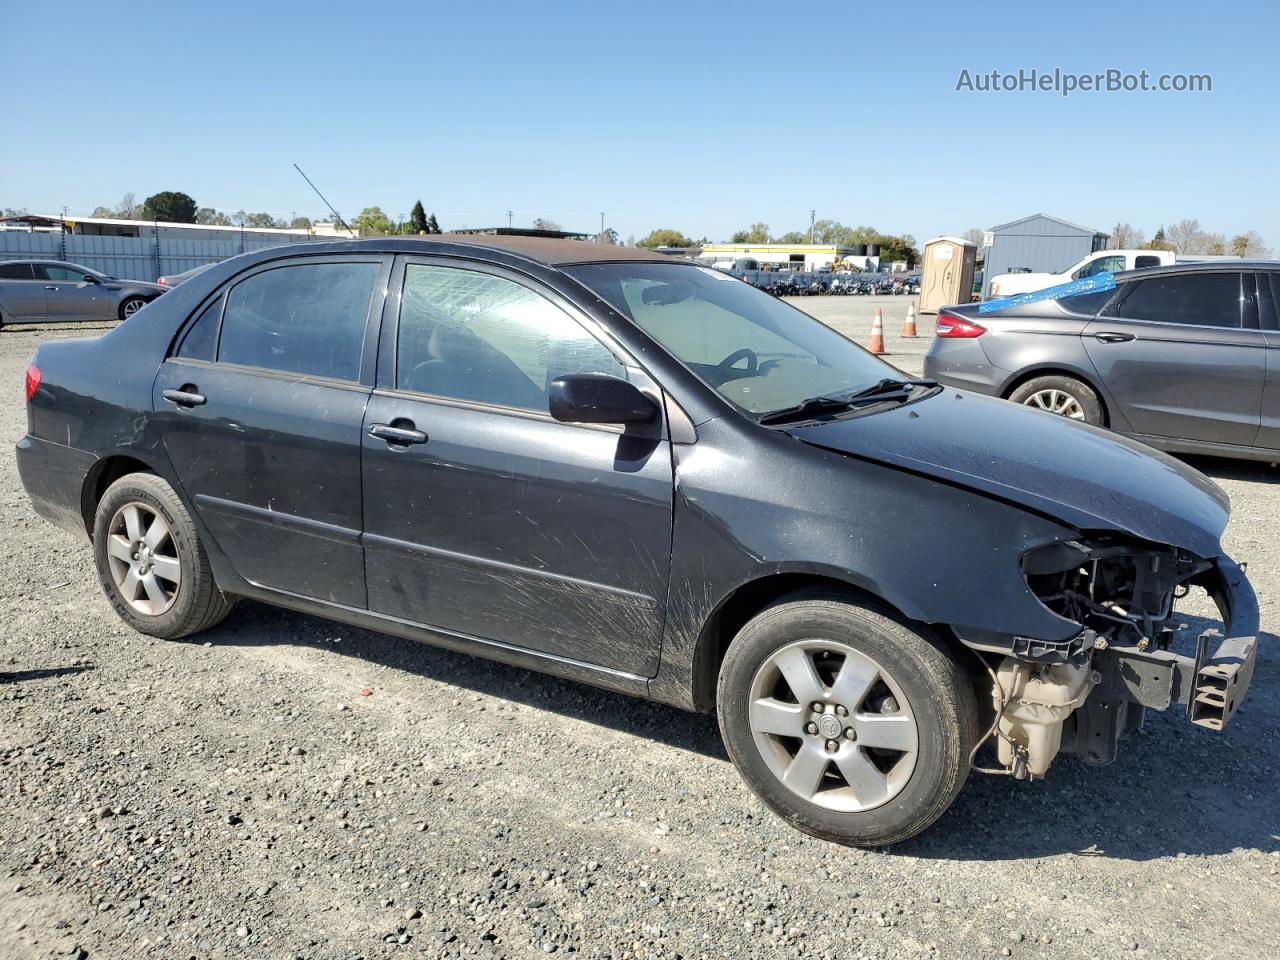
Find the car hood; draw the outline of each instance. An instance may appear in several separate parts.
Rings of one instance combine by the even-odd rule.
[[[128,280],[117,280],[108,280],[106,285],[126,291],[144,293],[164,293],[168,288],[161,285],[144,281]]]
[[[943,388],[939,394],[873,414],[787,428],[789,435],[818,447],[916,472],[1010,501],[1080,529],[1121,531],[1149,541],[1183,548],[1204,559],[1221,554],[1220,538],[1230,514],[1227,494],[1200,472],[1137,441],[1082,423],[1006,401]]]

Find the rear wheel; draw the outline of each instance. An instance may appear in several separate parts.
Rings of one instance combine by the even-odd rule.
[[[134,473],[115,481],[107,490],[96,509],[94,528],[94,553],[99,578],[106,595],[122,619],[139,632],[165,639],[178,639],[211,628],[229,613],[234,601],[222,594],[214,583],[207,556],[189,513],[168,483],[153,474]]]
[[[748,785],[768,806],[798,829],[824,839],[859,846],[878,846],[906,839],[925,829],[947,809],[967,778],[970,751],[979,734],[974,689],[950,653],[925,632],[908,626],[884,610],[837,593],[818,592],[796,595],[765,610],[745,626],[728,649],[720,674],[717,711],[727,750]]]
[[[1089,385],[1072,377],[1055,375],[1034,378],[1021,385],[1010,394],[1009,399],[1015,402],[1070,418],[1096,425],[1103,424],[1102,407],[1097,394]]]

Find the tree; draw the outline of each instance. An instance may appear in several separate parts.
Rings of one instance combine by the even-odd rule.
[[[197,210],[196,202],[187,194],[175,191],[163,191],[147,198],[143,206],[143,219],[162,222],[185,223],[195,223]],[[132,195],[126,195],[126,199],[132,200]]]
[[[213,208],[206,207],[202,207],[197,210],[195,222],[202,225],[223,226],[228,226],[232,225],[231,219],[224,213]]]
[[[692,241],[678,230],[670,229],[655,229],[647,236],[638,242],[638,246],[649,248],[666,247],[686,247],[692,245]]]
[[[617,232],[612,228],[606,228],[599,236],[599,242],[609,245],[618,245],[620,242]]]
[[[395,225],[378,206],[364,208],[351,225],[361,236],[368,236],[387,235],[395,232]]]
[[[783,244],[797,244],[807,242],[808,236],[807,232],[791,231],[777,238],[777,242]]]
[[[1166,238],[1176,252],[1183,254],[1202,254],[1206,252],[1207,238],[1197,219],[1185,219],[1170,227],[1166,232]]]
[[[102,206],[99,206],[94,208],[90,216],[94,218],[112,218],[116,217],[116,211],[110,208]]]
[[[732,235],[730,242],[735,243],[764,244],[769,242],[770,238],[769,226],[764,223],[758,222],[753,224],[745,230],[738,231]]]
[[[425,234],[429,232],[426,213],[420,199],[417,200],[412,208],[409,219],[410,232],[414,234]]]
[[[313,225],[312,220],[305,216],[295,216],[289,224],[289,228],[295,230],[310,230]]]
[[[540,217],[533,221],[533,229],[551,231],[561,231],[560,224],[545,218]]]
[[[963,239],[973,243],[975,247],[981,249],[984,245],[985,234],[983,230],[979,228],[970,228],[962,234]]]
[[[1126,222],[1117,224],[1113,227],[1109,243],[1109,249],[1138,249],[1142,247],[1145,238],[1142,230]]]
[[[284,228],[285,225],[283,221],[275,219],[271,214],[263,212],[243,214],[242,225],[247,227],[256,228]]]
[[[1227,240],[1224,234],[1218,233],[1207,233],[1205,236],[1205,245],[1204,253],[1213,256],[1223,256],[1227,254]]]
[[[426,232],[429,234],[441,234],[442,230],[438,223],[435,214],[431,213],[427,219],[427,228]]]
[[[1150,242],[1142,245],[1140,249],[1148,249],[1172,251],[1176,249],[1166,238],[1164,227],[1162,226],[1157,229],[1155,234]]]
[[[1234,256],[1263,259],[1271,257],[1271,251],[1265,244],[1262,237],[1255,231],[1249,231],[1231,238],[1231,251]]]

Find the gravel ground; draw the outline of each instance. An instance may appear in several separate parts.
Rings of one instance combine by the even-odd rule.
[[[749,795],[726,759],[712,719],[250,603],[197,642],[165,643],[130,633],[99,594],[87,546],[33,516],[18,482],[10,444],[24,432],[21,375],[40,338],[71,332],[9,330],[0,333],[0,611],[0,957],[184,958],[585,957],[1231,958],[1274,956],[1280,933],[1280,785],[1276,578],[1280,564],[1280,491],[1272,468],[1197,460],[1230,492],[1236,508],[1226,547],[1250,566],[1268,633],[1249,700],[1224,737],[1193,728],[1176,715],[1153,715],[1108,769],[1061,759],[1045,782],[1028,785],[975,775],[953,809],[925,835],[888,852],[861,852],[815,841],[787,828]],[[799,305],[865,343],[876,299],[805,298]],[[915,374],[933,322],[923,317],[918,341],[899,340],[906,298],[882,298],[892,362]]]

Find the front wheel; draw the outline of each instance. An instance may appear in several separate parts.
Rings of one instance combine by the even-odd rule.
[[[134,473],[113,482],[97,506],[94,525],[94,552],[99,580],[109,601],[123,620],[139,632],[165,639],[178,639],[213,627],[229,613],[234,602],[221,593],[214,582],[207,555],[189,513],[168,483],[154,474]]]
[[[142,297],[133,296],[125,299],[120,305],[118,313],[121,321],[126,320],[145,306],[148,301]]]
[[[798,829],[819,838],[857,846],[879,846],[905,840],[930,826],[951,804],[968,775],[969,754],[979,735],[975,694],[968,677],[949,652],[924,632],[911,628],[878,607],[839,594],[815,591],[779,602],[752,619],[733,640],[721,668],[717,702],[721,731],[729,754],[748,786],[773,810]]]

